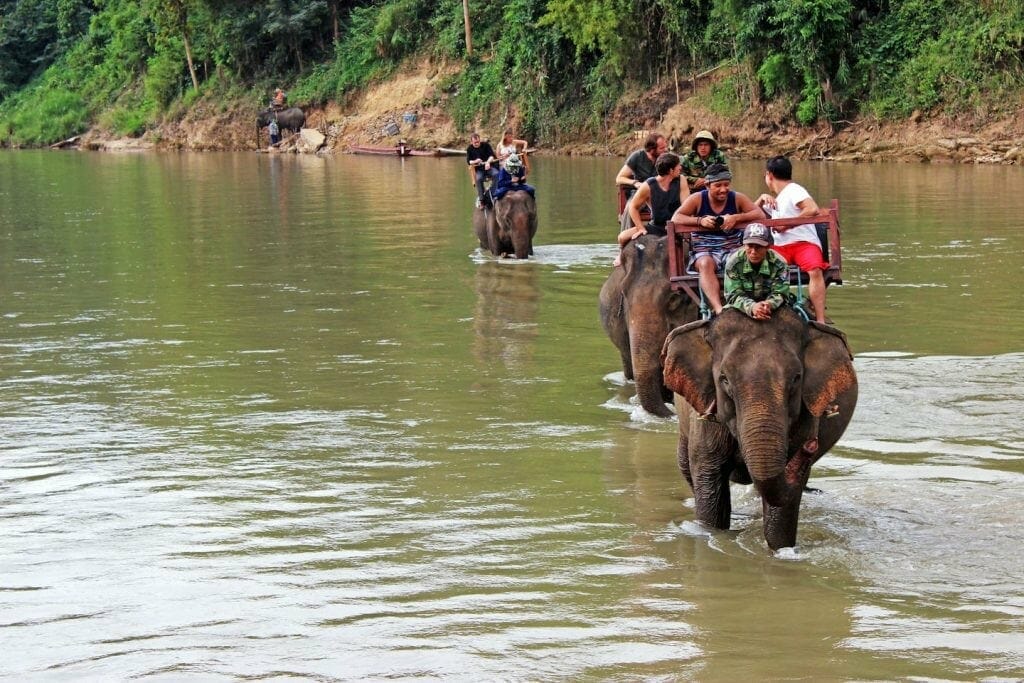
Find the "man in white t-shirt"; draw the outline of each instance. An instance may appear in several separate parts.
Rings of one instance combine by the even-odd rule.
[[[825,308],[826,286],[823,274],[828,265],[823,256],[822,248],[814,223],[773,230],[774,240],[772,248],[785,258],[788,263],[795,264],[808,275],[808,293],[817,322],[825,323]],[[755,202],[769,218],[789,218],[819,214],[819,206],[804,187],[792,181],[792,164],[785,156],[774,156],[766,162],[765,183],[774,195],[762,194]]]

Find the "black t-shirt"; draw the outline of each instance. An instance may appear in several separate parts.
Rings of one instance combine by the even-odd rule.
[[[479,147],[474,147],[472,144],[467,147],[467,164],[471,164],[473,160],[479,159],[480,161],[485,162],[490,158],[496,156],[492,148],[488,142],[482,141]]]

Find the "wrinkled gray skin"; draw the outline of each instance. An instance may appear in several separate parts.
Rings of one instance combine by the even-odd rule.
[[[666,336],[674,328],[697,319],[699,314],[696,306],[686,294],[672,291],[669,285],[667,238],[645,235],[627,244],[621,254],[622,266],[614,268],[604,284],[599,295],[599,311],[603,327],[620,354],[625,377],[635,381],[636,392],[641,405],[649,413],[664,417],[673,415],[664,403],[672,400],[672,393],[664,386],[661,353]]]
[[[473,218],[473,224],[474,232],[479,242],[481,249],[489,251],[497,255],[498,248],[496,243],[492,246],[491,240],[493,236],[496,240],[497,234],[497,228],[495,211],[492,207],[484,205],[474,209]]]
[[[305,123],[305,114],[300,108],[294,107],[282,110],[276,113],[276,118],[279,128],[282,132],[288,130],[295,132],[299,132]],[[257,129],[266,127],[274,117],[274,112],[269,108],[260,112],[257,116],[256,121]]]
[[[518,259],[527,259],[533,252],[532,240],[537,231],[537,216],[535,199],[527,192],[519,190],[506,193],[501,199],[494,202],[494,207],[479,207],[474,210],[473,220],[474,230],[482,249],[487,249],[497,257],[514,256]]]
[[[813,464],[839,440],[854,413],[858,389],[851,353],[842,332],[827,325],[804,321],[793,309],[782,307],[768,321],[758,321],[728,307],[719,316],[674,330],[666,340],[663,354],[665,383],[677,394],[675,403],[679,418],[678,464],[694,493],[698,520],[717,529],[729,529],[731,509],[729,480],[754,485],[762,498],[765,539],[771,549],[795,546],[801,498]],[[826,413],[832,405],[838,405],[838,414],[829,418]],[[715,413],[712,419],[700,418],[710,409]]]

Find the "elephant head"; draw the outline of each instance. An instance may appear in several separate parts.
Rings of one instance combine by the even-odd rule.
[[[627,244],[621,252],[621,267],[615,267],[602,288],[599,299],[599,310],[604,328],[620,354],[626,379],[634,379],[639,402],[647,412],[664,417],[673,415],[664,403],[672,398],[662,379],[661,349],[666,337],[673,328],[698,318],[697,306],[684,294],[672,291],[668,277],[667,238],[645,235]]]
[[[526,190],[514,190],[508,192],[500,199],[494,202],[495,226],[496,233],[492,242],[492,250],[497,257],[507,254],[514,254],[517,259],[525,259],[533,254],[532,240],[537,231],[537,212],[535,198]],[[496,243],[497,251],[493,248]]]
[[[805,322],[792,308],[782,307],[767,321],[758,321],[730,307],[710,321],[702,321],[674,330],[665,341],[663,355],[665,384],[685,400],[680,402],[680,464],[694,492],[698,519],[708,525],[728,529],[730,510],[728,483],[730,474],[738,474],[741,480],[754,483],[763,501],[765,538],[772,549],[795,545],[800,501],[812,464],[837,442],[851,419],[857,396],[857,381],[845,335],[828,325]]]

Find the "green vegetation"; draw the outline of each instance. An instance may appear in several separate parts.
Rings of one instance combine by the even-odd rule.
[[[984,117],[1001,114],[1024,93],[1024,4],[1017,0],[569,0],[469,0],[473,54],[467,57],[461,0],[21,0],[0,0],[0,134],[15,144],[47,144],[98,125],[120,134],[138,135],[168,119],[181,116],[199,98],[214,103],[240,97],[259,107],[275,84],[290,84],[292,101],[318,103],[344,99],[349,93],[393,72],[407,60],[427,57],[461,65],[460,71],[445,83],[443,102],[461,128],[516,117],[524,134],[557,142],[562,136],[601,132],[623,95],[677,79],[685,85],[693,75],[727,62],[704,104],[720,115],[736,117],[752,105],[768,101],[786,103],[794,121],[840,123],[862,113],[897,119],[916,111]]]

